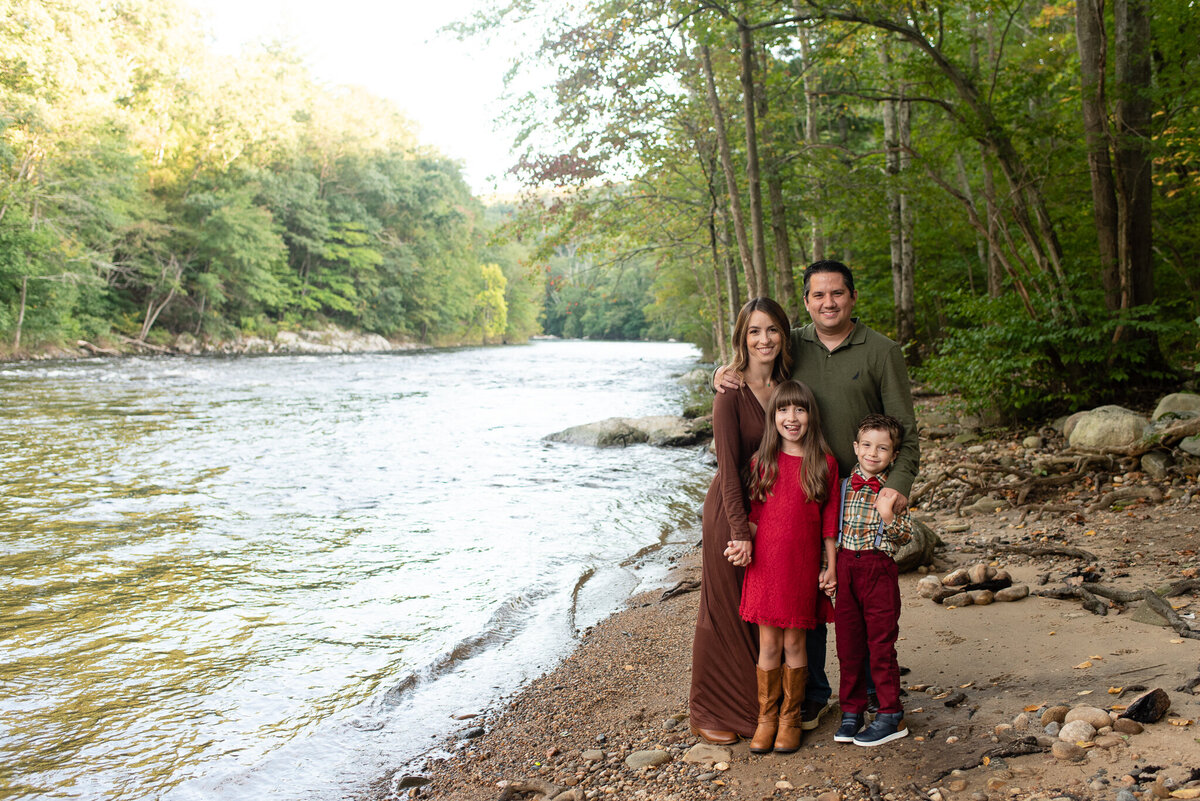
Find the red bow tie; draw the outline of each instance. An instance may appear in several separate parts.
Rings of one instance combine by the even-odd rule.
[[[860,491],[864,486],[868,486],[877,493],[881,491],[882,487],[881,483],[877,477],[873,477],[866,479],[856,472],[851,477],[850,486],[852,491]]]

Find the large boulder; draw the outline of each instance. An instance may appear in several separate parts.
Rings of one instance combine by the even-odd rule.
[[[1151,417],[1151,421],[1156,421],[1165,415],[1170,414],[1182,417],[1189,417],[1200,414],[1200,394],[1190,393],[1174,393],[1165,396],[1159,401]]]
[[[935,549],[943,544],[937,534],[925,524],[916,518],[912,518],[912,539],[899,550],[895,557],[899,572],[903,573],[931,563]]]
[[[1119,406],[1110,405],[1097,408],[1083,414],[1077,419],[1068,436],[1068,442],[1071,447],[1109,448],[1124,448],[1138,443],[1143,437],[1148,421],[1144,416]]]
[[[710,423],[705,420],[665,415],[639,418],[616,417],[569,428],[546,436],[546,441],[598,447],[615,447],[642,443],[670,447],[686,447],[703,441],[711,435]]]

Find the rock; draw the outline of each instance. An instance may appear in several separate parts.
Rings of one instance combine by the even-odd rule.
[[[942,526],[947,533],[962,533],[970,531],[971,527],[968,523],[949,523]]]
[[[1059,739],[1066,742],[1090,742],[1094,737],[1097,729],[1085,720],[1075,720],[1063,724],[1060,729],[1058,735]]]
[[[1012,721],[1013,728],[1018,732],[1030,732],[1033,728],[1033,721],[1026,712],[1021,712]]]
[[[776,789],[783,790],[790,790],[794,789],[794,785],[789,782],[785,780],[779,780],[774,785]]]
[[[926,575],[917,582],[917,592],[920,597],[925,598],[932,598],[942,587],[941,581],[935,576]]]
[[[431,779],[427,777],[418,775],[405,775],[397,781],[396,790],[404,790],[423,786],[430,783]]]
[[[969,583],[976,584],[981,583],[988,580],[988,566],[984,563],[978,563],[968,568],[968,573]]]
[[[627,419],[629,424],[646,435],[649,444],[664,447],[687,447],[697,444],[711,436],[711,424],[706,421],[702,421],[668,415]]]
[[[968,454],[976,455],[984,453],[987,449],[987,447],[983,445],[971,445],[966,449]]]
[[[961,792],[967,788],[968,782],[963,779],[954,779],[949,782],[947,786],[948,789],[953,792]]]
[[[817,801],[842,801],[842,797],[840,793],[836,791],[827,791],[817,796]]]
[[[1033,450],[1042,448],[1044,444],[1043,438],[1037,435],[1025,437],[1022,441],[1022,445],[1024,448]]]
[[[991,580],[996,581],[1005,581],[1012,582],[1012,575],[1005,569],[996,569],[994,573],[991,577]]]
[[[1010,723],[998,723],[993,730],[993,734],[997,737],[1010,737],[1015,727]]]
[[[666,751],[658,750],[645,750],[632,752],[625,760],[626,767],[635,770],[646,767],[658,766],[670,761],[671,757]]]
[[[966,701],[967,697],[965,693],[961,692],[955,692],[943,701],[944,706],[951,708],[957,707]]]
[[[1167,476],[1169,468],[1174,465],[1174,460],[1169,453],[1161,451],[1152,451],[1143,455],[1140,462],[1142,470],[1152,479],[1161,480]]]
[[[993,602],[994,596],[994,592],[986,590],[976,590],[966,593],[970,598],[972,604],[982,606],[989,605]]]
[[[1084,411],[1078,411],[1066,417],[1057,419],[1052,426],[1066,438],[1069,439],[1077,422],[1088,412]]]
[[[1110,405],[1097,408],[1085,413],[1077,420],[1068,438],[1068,444],[1072,447],[1089,447],[1094,448],[1117,447],[1126,447],[1138,443],[1142,438],[1149,421],[1137,413],[1119,406]]]
[[[969,577],[965,568],[959,568],[946,575],[942,580],[942,583],[947,586],[963,586],[969,583]]]
[[[1112,725],[1115,732],[1122,734],[1135,735],[1140,733],[1145,729],[1140,722],[1123,717],[1119,717]]]
[[[1158,403],[1150,419],[1155,421],[1167,414],[1175,414],[1181,416],[1191,416],[1186,413],[1200,414],[1200,394],[1190,393],[1173,393],[1163,397]]]
[[[710,766],[720,762],[728,762],[732,760],[732,751],[727,748],[704,743],[700,743],[689,749],[683,756],[684,762]]]
[[[913,517],[912,522],[912,539],[898,550],[895,559],[899,573],[908,572],[928,563],[932,560],[935,549],[944,544],[935,532],[922,522]]]
[[[1044,730],[1047,735],[1056,738],[1060,731],[1061,724],[1053,720],[1045,725]]]
[[[1091,725],[1093,729],[1098,730],[1111,724],[1111,720],[1107,711],[1092,706],[1084,705],[1080,705],[1070,710],[1064,717],[1064,723],[1069,723],[1079,720],[1085,721]]]
[[[545,441],[597,447],[613,447],[647,442],[649,438],[645,433],[633,427],[627,418],[614,417],[592,423],[572,427],[546,436]]]
[[[988,495],[977,500],[971,504],[962,507],[962,511],[971,514],[993,514],[1008,508],[1012,505],[1005,498],[998,498]]]
[[[1020,585],[1014,585],[1000,590],[994,593],[994,600],[1002,602],[1009,602],[1019,600],[1029,595],[1029,586],[1022,584]]]
[[[581,759],[586,762],[601,762],[604,758],[604,751],[597,749],[589,749],[582,752],[580,756]]]
[[[1094,742],[1095,746],[1106,749],[1110,749],[1125,745],[1125,741],[1121,736],[1114,734],[1105,734],[1095,738]]]
[[[1132,791],[1127,788],[1123,788],[1117,792],[1116,801],[1137,801],[1137,798]]]
[[[484,729],[481,727],[473,727],[465,730],[461,735],[463,739],[474,739],[480,737],[484,734]]]
[[[1082,761],[1086,755],[1085,749],[1071,742],[1065,742],[1060,740],[1054,743],[1051,749],[1051,753],[1058,760],[1075,762]]]
[[[719,772],[713,771],[700,774],[696,777],[697,781],[703,782],[710,781],[717,778],[720,774]]]
[[[1200,435],[1196,435],[1185,438],[1179,443],[1178,447],[1187,454],[1193,456],[1200,456]]]
[[[1168,694],[1163,689],[1155,689],[1137,698],[1130,704],[1121,717],[1130,719],[1140,723],[1154,723],[1161,719],[1169,709],[1171,704]]]
[[[1155,609],[1144,602],[1142,602],[1133,607],[1129,617],[1133,621],[1148,625],[1169,627],[1170,623]]]
[[[943,598],[942,605],[950,607],[961,607],[973,604],[971,593],[963,592]]]
[[[1065,720],[1066,715],[1070,710],[1069,706],[1061,705],[1056,705],[1050,707],[1043,712],[1040,719],[1041,725],[1046,726],[1052,721],[1061,725]]]

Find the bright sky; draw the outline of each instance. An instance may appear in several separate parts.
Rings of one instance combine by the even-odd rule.
[[[187,0],[207,17],[218,51],[237,54],[244,45],[281,38],[297,45],[317,78],[335,84],[354,84],[397,103],[420,127],[420,141],[461,162],[468,183],[477,195],[511,191],[516,187],[505,173],[513,160],[508,151],[514,133],[495,130],[494,121],[502,111],[500,99],[503,76],[518,45],[501,43],[485,44],[479,39],[462,42],[452,35],[438,32],[444,24],[469,17],[479,0]]]

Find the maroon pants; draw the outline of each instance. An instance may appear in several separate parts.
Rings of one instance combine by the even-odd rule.
[[[837,596],[835,610],[836,647],[840,668],[839,704],[843,712],[853,714],[865,712],[867,705],[867,678],[865,666],[869,655],[870,673],[875,684],[880,712],[891,713],[901,712],[898,661],[895,646],[898,636],[900,601],[897,566],[894,560],[884,552],[876,550],[856,551],[839,549],[837,560]]]

